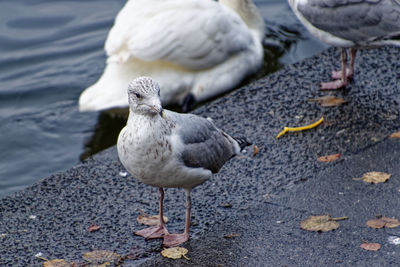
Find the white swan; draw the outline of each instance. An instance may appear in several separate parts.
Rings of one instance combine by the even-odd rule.
[[[307,28],[314,35],[321,40],[333,46],[342,47],[342,70],[338,72],[332,72],[332,78],[337,79],[336,81],[321,84],[321,89],[338,89],[347,85],[347,78],[352,77],[354,72],[354,62],[357,49],[362,48],[368,48],[386,45],[393,45],[400,46],[400,0],[292,0],[288,0],[291,7],[299,19]],[[349,68],[346,68],[347,60],[346,48],[350,48],[351,59]]]
[[[158,81],[161,87],[161,98],[163,105],[170,104],[180,104],[187,110],[193,101],[200,102],[232,89],[240,83],[246,76],[255,72],[261,67],[263,60],[263,52],[262,41],[264,37],[265,24],[256,7],[251,0],[221,0],[217,2],[209,0],[130,0],[118,14],[105,43],[105,50],[108,56],[106,66],[102,75],[96,83],[83,91],[79,100],[79,111],[91,111],[128,106],[126,87],[131,80],[140,76],[149,76]]]

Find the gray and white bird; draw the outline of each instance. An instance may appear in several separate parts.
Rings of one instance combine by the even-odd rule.
[[[341,55],[341,71],[336,71],[332,72],[333,82],[321,83],[321,90],[327,90],[338,89],[346,86],[348,79],[352,77],[354,73],[354,63],[357,49],[364,48],[372,48],[387,45],[391,45],[400,46],[400,0],[288,0],[291,7],[299,19],[311,33],[321,40],[333,46],[342,48]],[[350,48],[350,53],[351,57],[349,67],[347,69],[347,57],[346,48]]]
[[[250,144],[243,138],[234,138],[216,127],[210,120],[191,114],[182,114],[162,109],[160,95],[160,87],[156,81],[148,77],[139,77],[132,81],[128,87],[129,117],[126,125],[120,133],[117,145],[119,158],[125,168],[139,181],[159,188],[159,209],[160,220],[159,225],[144,229],[134,233],[147,238],[164,238],[163,244],[169,247],[178,245],[188,240],[189,234],[191,203],[190,192],[193,187],[201,184],[211,177],[213,173],[217,173],[227,160],[239,154],[243,148]],[[163,188],[173,188],[171,187],[184,188],[186,195],[186,214],[185,229],[183,234],[170,234],[167,229],[163,217],[163,205],[164,193]]]

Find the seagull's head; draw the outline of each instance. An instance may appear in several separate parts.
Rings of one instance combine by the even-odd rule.
[[[128,89],[128,97],[129,107],[131,112],[140,114],[153,116],[158,115],[163,116],[163,109],[161,104],[160,95],[160,86],[156,81],[149,77],[140,77],[135,79],[129,84]]]

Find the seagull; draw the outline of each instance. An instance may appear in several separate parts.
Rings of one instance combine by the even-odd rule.
[[[189,239],[189,234],[191,203],[190,191],[210,178],[213,173],[217,173],[227,160],[239,154],[244,147],[250,145],[245,138],[234,138],[215,126],[212,121],[193,114],[182,114],[163,109],[161,105],[159,84],[150,77],[139,77],[132,81],[128,87],[129,117],[126,125],[119,134],[117,145],[119,159],[128,172],[139,181],[159,188],[159,225],[148,228],[135,232],[135,234],[147,238],[163,238],[163,246],[172,247],[177,246]],[[164,193],[163,188],[173,188],[171,187],[183,188],[186,195],[186,212],[185,229],[182,234],[169,234],[163,218],[163,205]]]
[[[324,42],[336,47],[341,47],[341,71],[336,71],[332,72],[333,82],[321,83],[321,90],[333,90],[346,87],[348,79],[353,77],[354,71],[354,65],[357,49],[364,48],[372,48],[387,45],[391,45],[400,46],[400,0],[288,0],[289,4],[296,15],[311,33]],[[347,63],[346,48],[349,48],[350,58],[349,68],[346,67]]]
[[[106,65],[102,75],[97,82],[82,92],[79,101],[79,111],[94,111],[115,108],[123,108],[128,106],[126,87],[132,79],[142,76],[150,76],[157,80],[161,87],[161,98],[163,106],[175,104],[180,105],[185,112],[191,109],[195,103],[203,101],[230,90],[239,85],[244,78],[256,72],[263,65],[263,48],[262,44],[265,34],[265,27],[264,20],[251,0],[221,0],[217,2],[210,0],[129,0],[116,17],[115,22],[108,35],[105,45],[105,51],[107,55]]]

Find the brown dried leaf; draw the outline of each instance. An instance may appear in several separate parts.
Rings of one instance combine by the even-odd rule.
[[[331,218],[330,215],[322,215],[320,216],[311,216],[306,219],[301,221],[300,224],[301,228],[305,230],[312,231],[320,231],[324,232],[334,230],[338,228],[340,224],[335,221],[338,220],[347,219],[347,217],[337,218]]]
[[[253,145],[253,152],[252,156],[254,157],[255,156],[259,153],[259,148],[255,145]]]
[[[319,157],[317,160],[321,162],[332,162],[340,158],[341,156],[341,154],[339,153],[335,154],[333,154]]]
[[[190,259],[185,256],[188,252],[189,251],[185,248],[181,247],[173,247],[171,248],[167,248],[161,251],[161,255],[164,257],[174,259],[180,259],[182,256],[188,260]]]
[[[227,202],[222,202],[224,203],[220,203],[220,206],[226,208],[232,208],[233,205],[232,204]]]
[[[89,226],[88,229],[89,232],[93,232],[99,230],[100,228],[101,227],[95,224],[93,224]]]
[[[158,215],[154,215],[150,216],[146,215],[145,216],[141,215],[140,214],[137,218],[138,223],[150,226],[154,226],[159,225],[160,220],[160,216]],[[163,216],[165,224],[166,223],[168,222],[168,218],[165,216]]]
[[[364,243],[360,245],[360,247],[366,250],[373,251],[378,251],[380,249],[381,245],[378,243],[372,243],[364,242]]]
[[[310,100],[318,102],[322,107],[340,106],[338,105],[340,105],[347,102],[345,99],[338,97],[327,95],[328,96],[324,96],[313,99]]]
[[[389,136],[392,138],[400,138],[400,131],[393,133]]]
[[[237,233],[232,233],[230,234],[226,234],[225,233],[224,238],[231,238],[238,237],[241,235]]]
[[[67,262],[63,259],[54,259],[52,260],[51,260],[43,262],[43,266],[46,267],[72,267],[76,264]]]
[[[368,227],[378,229],[383,228],[394,228],[400,226],[400,221],[397,219],[380,216],[375,219],[370,219],[372,220],[367,221],[367,226],[370,226]]]
[[[377,172],[373,171],[375,172],[368,172],[363,175],[362,179],[364,182],[377,184],[378,183],[382,183],[387,181],[391,176],[392,175],[387,173],[381,172]],[[355,179],[357,179],[356,177]]]
[[[101,264],[113,262],[115,263],[120,261],[123,258],[118,254],[110,251],[104,250],[93,250],[95,251],[88,252],[83,255],[83,259],[91,263],[96,264]]]

